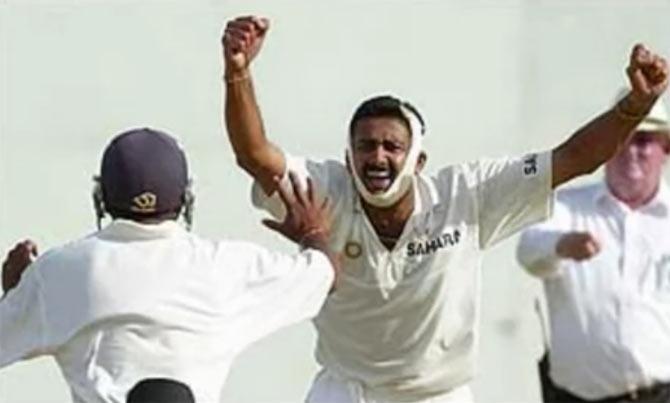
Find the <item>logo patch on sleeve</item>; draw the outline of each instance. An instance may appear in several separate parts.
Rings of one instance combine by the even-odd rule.
[[[525,176],[534,176],[538,174],[538,169],[537,154],[531,154],[523,158],[523,172]]]

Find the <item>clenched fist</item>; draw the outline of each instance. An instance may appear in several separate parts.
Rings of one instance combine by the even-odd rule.
[[[571,259],[577,261],[581,261],[589,259],[598,254],[601,248],[600,244],[589,232],[572,232],[564,235],[560,238],[556,246],[556,251],[557,255],[563,258]]]
[[[631,87],[631,93],[623,101],[621,106],[626,113],[633,115],[645,114],[651,107],[655,101],[666,89],[668,85],[668,78],[669,74],[667,62],[664,58],[652,52],[642,44],[638,44],[632,49],[628,66],[626,71]]]
[[[228,22],[222,36],[223,54],[227,74],[232,75],[246,70],[251,62],[259,52],[269,27],[269,19],[253,16],[245,16],[236,18]]]

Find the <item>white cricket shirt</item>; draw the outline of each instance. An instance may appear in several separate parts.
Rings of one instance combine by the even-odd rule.
[[[330,295],[315,322],[318,332],[317,359],[324,366],[341,377],[361,382],[374,399],[412,401],[443,394],[469,381],[473,375],[479,306],[479,286],[482,249],[508,236],[517,230],[550,214],[552,198],[551,179],[551,153],[529,155],[523,158],[481,161],[444,168],[433,177],[416,176],[415,209],[394,249],[390,252],[380,241],[362,208],[352,180],[343,164],[335,161],[317,162],[287,156],[287,169],[297,172],[301,178],[311,177],[319,193],[332,199],[334,217],[330,243],[334,250],[344,252],[343,270],[337,290]],[[254,204],[280,217],[283,213],[277,196],[268,198],[256,184],[253,193]]]
[[[55,357],[69,385],[74,402],[125,402],[127,392],[136,382],[147,377],[168,377],[184,382],[193,390],[197,402],[218,402],[224,381],[233,359],[243,348],[279,328],[317,315],[333,282],[332,266],[324,254],[313,250],[293,255],[274,253],[247,242],[213,241],[201,239],[172,221],[154,225],[143,225],[130,221],[116,220],[101,231],[45,253],[25,271],[18,286],[8,292],[0,302],[0,367],[37,355],[50,354]]]
[[[614,197],[602,182],[592,185],[558,191],[554,216],[548,221],[523,233],[518,249],[519,261],[532,273],[543,277],[549,311],[550,333],[550,376],[558,386],[586,399],[597,399],[621,394],[658,381],[670,382],[670,191],[662,184],[655,198],[639,209],[632,210]],[[600,242],[601,252],[591,259],[581,262],[559,258],[554,250],[561,235],[571,231],[589,232]]]

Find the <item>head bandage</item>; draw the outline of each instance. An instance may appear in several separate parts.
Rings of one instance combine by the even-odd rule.
[[[366,202],[376,207],[388,207],[396,203],[403,196],[407,193],[414,181],[415,173],[415,168],[422,149],[423,126],[419,119],[414,113],[404,106],[400,106],[401,111],[409,123],[411,134],[410,138],[411,144],[405,161],[403,166],[391,185],[386,191],[378,193],[371,193],[365,186],[359,176],[353,164],[354,161],[353,156],[353,135],[348,142],[347,155],[351,165],[351,171],[357,191]]]

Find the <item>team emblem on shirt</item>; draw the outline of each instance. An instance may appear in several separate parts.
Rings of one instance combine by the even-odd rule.
[[[523,158],[523,172],[525,176],[533,176],[538,173],[538,169],[537,154],[531,154]]]
[[[460,242],[462,234],[457,228],[449,232],[444,233],[435,238],[426,240],[412,242],[408,243],[406,251],[407,253],[407,257],[410,257],[426,255],[437,252],[439,250],[448,247],[454,246]]]
[[[354,259],[359,257],[362,253],[362,247],[360,243],[352,241],[350,241],[346,243],[344,251],[346,256],[349,258]]]

